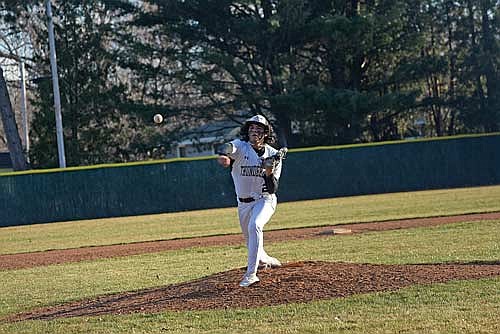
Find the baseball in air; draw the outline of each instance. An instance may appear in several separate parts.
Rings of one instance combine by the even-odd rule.
[[[156,124],[158,124],[162,123],[163,119],[163,116],[160,114],[155,114],[153,118],[153,119]]]

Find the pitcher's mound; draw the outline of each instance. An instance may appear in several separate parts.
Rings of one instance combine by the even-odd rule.
[[[240,288],[238,284],[245,270],[241,269],[231,270],[188,282],[156,288],[101,296],[93,299],[74,302],[52,307],[41,308],[9,317],[7,320],[16,321],[31,319],[50,319],[81,316],[93,316],[109,314],[150,313],[172,310],[197,310],[235,308],[247,308],[342,297],[364,293],[394,290],[416,284],[427,284],[455,280],[478,279],[484,277],[500,276],[500,262],[455,264],[389,265],[334,263],[314,261],[289,263],[279,268],[259,271],[258,275],[261,281],[248,288]]]

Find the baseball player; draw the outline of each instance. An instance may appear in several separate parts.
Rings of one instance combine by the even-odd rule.
[[[239,285],[245,288],[259,281],[256,274],[259,264],[271,267],[281,266],[281,262],[266,253],[263,246],[263,228],[275,212],[277,201],[276,193],[282,168],[282,161],[286,148],[279,151],[269,145],[274,139],[272,128],[266,118],[260,115],[256,115],[246,120],[241,129],[241,138],[222,145],[219,149],[218,163],[224,167],[230,167],[238,202],[238,212],[241,229],[246,241],[248,253],[247,271]]]

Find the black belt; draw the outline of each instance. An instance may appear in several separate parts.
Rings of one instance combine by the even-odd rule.
[[[247,197],[249,198],[238,198],[239,202],[248,203],[255,201],[256,200],[252,197]]]

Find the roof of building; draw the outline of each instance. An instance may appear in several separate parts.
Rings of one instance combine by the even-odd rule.
[[[208,143],[221,142],[227,140],[232,140],[238,136],[241,125],[245,118],[242,117],[242,122],[238,124],[238,121],[227,120],[210,122],[196,128],[190,129],[182,139],[176,143],[179,146]]]

